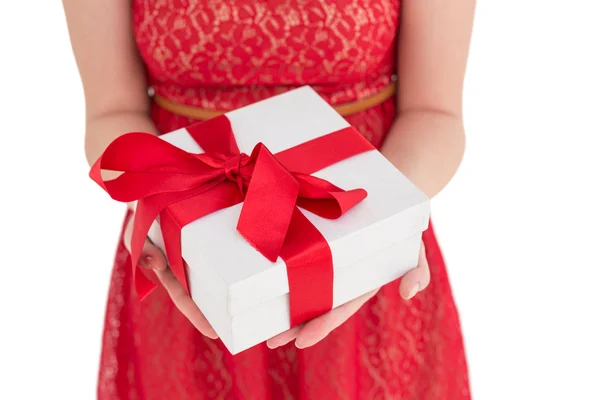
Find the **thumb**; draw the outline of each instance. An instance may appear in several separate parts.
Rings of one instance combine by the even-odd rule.
[[[161,249],[156,246],[146,237],[138,264],[145,268],[160,271],[166,270],[168,264],[167,260]],[[131,255],[131,242],[133,227],[133,215],[131,215],[126,225],[123,236],[124,245]]]

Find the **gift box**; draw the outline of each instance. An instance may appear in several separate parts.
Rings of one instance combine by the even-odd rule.
[[[203,122],[159,137],[173,146],[159,151],[149,144],[136,145],[136,150],[167,161],[147,165],[146,159],[135,165],[117,166],[125,156],[109,147],[95,169],[130,170],[120,183],[105,182],[95,178],[113,197],[123,201],[137,200],[142,195],[147,197],[137,222],[139,237],[147,233],[151,240],[166,251],[173,269],[230,352],[235,354],[400,277],[417,264],[421,235],[429,222],[429,199],[364,139],[311,88],[303,87],[228,113],[214,121]],[[155,173],[147,182],[139,178],[141,165]],[[203,161],[201,183],[194,176],[195,160]],[[181,268],[175,252],[180,252],[188,270],[176,272]],[[172,167],[168,157],[184,159]],[[149,291],[147,282],[139,285],[142,292]],[[149,217],[159,216],[150,228]],[[131,143],[139,143],[139,137],[129,137]],[[217,172],[204,172],[205,164]],[[175,147],[187,153],[176,153]]]

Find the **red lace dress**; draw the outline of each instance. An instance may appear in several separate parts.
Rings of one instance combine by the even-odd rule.
[[[157,289],[143,302],[139,302],[133,290],[127,250],[121,245],[117,252],[108,299],[98,391],[99,399],[308,399],[312,400],[427,399],[451,400],[470,398],[467,371],[459,322],[443,260],[433,232],[430,228],[424,236],[432,276],[430,286],[410,301],[404,301],[398,294],[398,280],[386,286],[354,316],[317,345],[303,350],[296,349],[293,343],[274,350],[262,344],[232,357],[220,342],[203,337],[176,309],[163,289]],[[147,66],[150,85],[162,96],[177,102],[209,109],[227,110],[239,107],[300,85],[310,84],[334,105],[374,94],[389,83],[395,70],[395,49],[400,6],[399,0],[133,0],[134,31],[141,55]],[[395,116],[395,101],[391,99],[376,107],[349,117],[349,121],[377,146],[381,144]],[[194,121],[173,115],[155,106],[151,114],[159,130],[164,133],[187,125]]]

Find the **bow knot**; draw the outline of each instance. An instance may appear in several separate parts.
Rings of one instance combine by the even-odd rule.
[[[250,158],[247,154],[241,153],[242,154],[232,156],[226,159],[224,163],[225,177],[226,175],[227,179],[233,182],[238,183],[239,179],[242,178],[241,169],[247,166],[250,162]]]

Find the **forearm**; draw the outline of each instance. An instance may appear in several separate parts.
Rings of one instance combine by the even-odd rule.
[[[465,145],[465,137],[462,119],[463,85],[468,55],[475,5],[475,0],[444,1],[440,0],[402,0],[402,6],[398,45],[398,117],[382,149],[383,154],[412,181],[431,198],[444,188],[455,173],[462,159]]]
[[[125,110],[99,114],[99,115],[88,116],[86,123],[86,127],[85,150],[87,159],[90,166],[95,162],[110,143],[116,138],[128,132],[144,132],[157,134],[155,126],[146,112],[132,111]]]
[[[465,145],[465,138],[462,118],[451,114],[435,111],[409,111],[400,114],[390,131],[381,151],[393,164],[430,198],[434,196],[442,190],[452,178],[459,166],[463,156]]]

